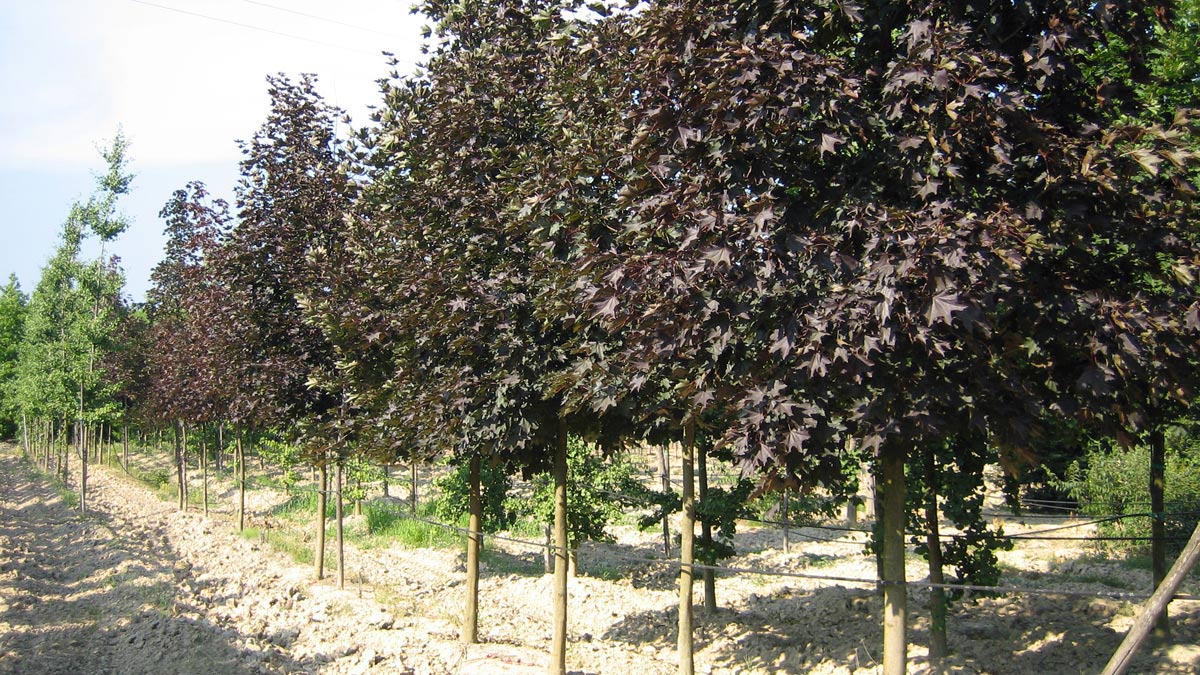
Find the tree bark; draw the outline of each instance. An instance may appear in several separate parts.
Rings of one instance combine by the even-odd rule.
[[[81,473],[79,489],[79,509],[81,513],[86,513],[86,499],[88,472],[88,450],[86,446],[86,440],[87,434],[81,417],[77,427],[76,438],[76,442],[81,463]],[[64,476],[68,472],[64,468]]]
[[[697,465],[698,493],[699,502],[703,503],[708,494],[707,447],[702,443],[696,450]],[[702,570],[703,602],[703,608],[706,613],[714,613],[717,607],[714,570],[706,568]],[[708,520],[701,520],[701,541],[706,550],[711,552],[713,547],[712,526]],[[711,564],[713,561],[711,557],[704,560],[705,564]]]
[[[790,492],[788,488],[784,487],[781,495],[782,517],[782,532],[784,553],[790,553],[790,501],[789,496]]]
[[[925,507],[926,535],[926,546],[928,550],[929,579],[932,584],[945,584],[940,540],[938,498],[938,479],[936,459],[933,449],[927,447],[925,451],[925,465],[924,469],[927,492]],[[930,613],[931,617],[929,649],[930,662],[936,673],[941,671],[942,661],[947,654],[947,605],[945,589],[934,585],[930,590]]]
[[[224,424],[220,423],[217,427],[217,445],[215,455],[215,468],[219,473],[223,467],[224,437]]]
[[[1128,668],[1136,651],[1148,638],[1159,615],[1166,610],[1169,601],[1187,576],[1200,560],[1200,526],[1198,524],[1181,554],[1139,614],[1129,632],[1104,669],[1101,675],[1122,675]]]
[[[128,423],[123,423],[122,436],[122,463],[127,473],[129,469],[129,463],[128,459],[129,455],[129,434]]]
[[[328,476],[327,466],[322,462],[318,468],[318,480],[316,526],[316,539],[314,560],[316,579],[320,580],[324,578],[324,567],[326,543],[326,523]]]
[[[187,454],[188,442],[188,429],[186,423],[180,420],[181,444],[180,464],[181,486],[181,494],[182,510],[187,511],[189,507],[188,480]]]
[[[677,648],[679,661],[678,669],[679,675],[694,675],[693,623],[694,545],[695,509],[694,480],[695,445],[695,421],[685,422],[681,464],[682,472],[682,499],[681,538]]]
[[[176,422],[173,426],[173,449],[174,461],[177,477],[177,487],[178,491],[177,500],[177,508],[182,510],[184,506],[183,499],[184,494],[180,442],[180,423]]]
[[[1163,427],[1155,423],[1150,434],[1150,468],[1149,487],[1152,517],[1151,528],[1151,546],[1152,582],[1155,589],[1162,583],[1167,571],[1164,511],[1165,475],[1165,436]],[[1168,609],[1165,605],[1163,610],[1156,619],[1153,636],[1155,641],[1162,643],[1170,641],[1171,634]]]
[[[417,460],[414,455],[410,468],[410,511],[413,516],[417,515],[418,503],[418,484],[419,476]]]
[[[236,440],[236,455],[238,478],[239,503],[238,510],[239,532],[244,531],[245,527],[245,500],[246,478],[245,456],[243,438],[243,433],[238,433]]]
[[[478,642],[478,603],[479,581],[479,560],[481,544],[481,528],[482,512],[480,480],[480,456],[472,455],[469,461],[469,515],[467,549],[466,588],[465,608],[461,635],[461,639],[464,643],[473,644]]]
[[[555,489],[555,515],[554,532],[555,536],[554,597],[554,627],[548,671],[549,675],[566,675],[566,658],[569,560],[568,552],[567,495],[567,427],[565,419],[560,418],[554,457],[553,474]]]
[[[668,446],[664,444],[659,446],[659,464],[662,489],[664,495],[670,494],[671,490],[670,480]],[[664,557],[671,557],[671,550],[669,520],[669,516],[664,510],[662,521],[663,545]]]
[[[336,465],[336,481],[335,522],[337,557],[337,566],[338,570],[337,579],[338,589],[344,589],[345,583],[344,531],[343,473],[343,462],[339,459]]]
[[[206,436],[202,435],[200,445],[200,454],[202,478],[202,500],[203,512],[205,516],[209,515],[208,468],[208,451],[206,441]]]
[[[882,539],[881,543],[883,600],[884,604],[883,629],[884,635],[883,658],[883,675],[905,675],[907,658],[906,626],[907,618],[907,596],[906,592],[904,528],[905,522],[905,450],[885,442],[881,455],[882,469],[881,484],[876,487],[882,492]]]

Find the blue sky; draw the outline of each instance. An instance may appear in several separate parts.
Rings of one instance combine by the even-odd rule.
[[[265,118],[268,107],[265,77],[273,73],[317,72],[321,94],[349,112],[356,123],[366,124],[369,106],[378,100],[376,80],[388,73],[381,51],[393,51],[409,71],[419,58],[421,18],[409,14],[410,0],[262,0],[0,0],[0,282],[14,272],[28,294],[55,247],[62,223],[75,199],[86,199],[103,164],[98,148],[122,129],[130,143],[133,192],[120,205],[133,224],[109,250],[120,256],[127,276],[127,293],[137,300],[144,298],[150,271],[163,254],[162,224],[156,216],[173,191],[191,180],[204,180],[212,193],[233,203],[239,153],[235,140],[250,138]]]

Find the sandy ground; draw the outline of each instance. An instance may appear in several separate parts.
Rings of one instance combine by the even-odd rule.
[[[456,550],[347,549],[347,587],[340,591],[330,578],[317,583],[310,567],[236,534],[225,505],[208,517],[194,511],[183,514],[119,470],[94,466],[90,480],[90,512],[85,518],[66,506],[51,485],[10,452],[0,455],[0,673],[302,673],[495,674],[544,672],[551,633],[550,578],[540,573],[540,552],[526,545],[489,539],[481,591],[481,644],[465,648],[457,640],[462,599],[462,554]],[[718,580],[719,611],[696,613],[697,672],[709,675],[808,673],[823,675],[879,674],[880,602],[869,588],[813,579],[741,574]],[[675,673],[676,570],[668,564],[643,562],[662,553],[654,533],[619,527],[616,544],[587,545],[580,554],[580,575],[571,581],[568,665],[574,673],[626,675]],[[981,599],[956,603],[951,620],[949,672],[1006,675],[1098,673],[1131,623],[1136,607],[1116,600],[1032,595]],[[1149,583],[1146,575],[1066,542],[1030,542],[1005,555],[1005,584],[1094,591],[1137,590]],[[875,563],[848,539],[818,542],[810,537],[831,538],[830,531],[797,530],[786,553],[778,529],[749,529],[738,534],[739,555],[728,566],[855,578],[872,577]],[[1172,605],[1175,643],[1143,652],[1131,673],[1200,673],[1200,602],[1177,602]],[[910,600],[910,673],[926,673],[927,593],[915,589]],[[1041,522],[1008,523],[1008,533],[1047,526]],[[912,557],[909,578],[923,578],[922,560]],[[252,503],[264,509],[274,498],[264,490]]]

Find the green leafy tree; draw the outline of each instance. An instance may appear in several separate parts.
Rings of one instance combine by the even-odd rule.
[[[15,275],[10,275],[9,281],[0,292],[0,437],[7,438],[13,437],[21,427],[21,418],[16,396],[16,379],[20,345],[22,341],[28,298],[21,290]]]

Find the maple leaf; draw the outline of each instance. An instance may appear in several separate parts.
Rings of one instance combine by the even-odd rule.
[[[967,305],[963,303],[959,300],[957,295],[948,291],[935,295],[926,314],[927,325],[932,325],[938,322],[950,323],[953,313],[966,309]]]

